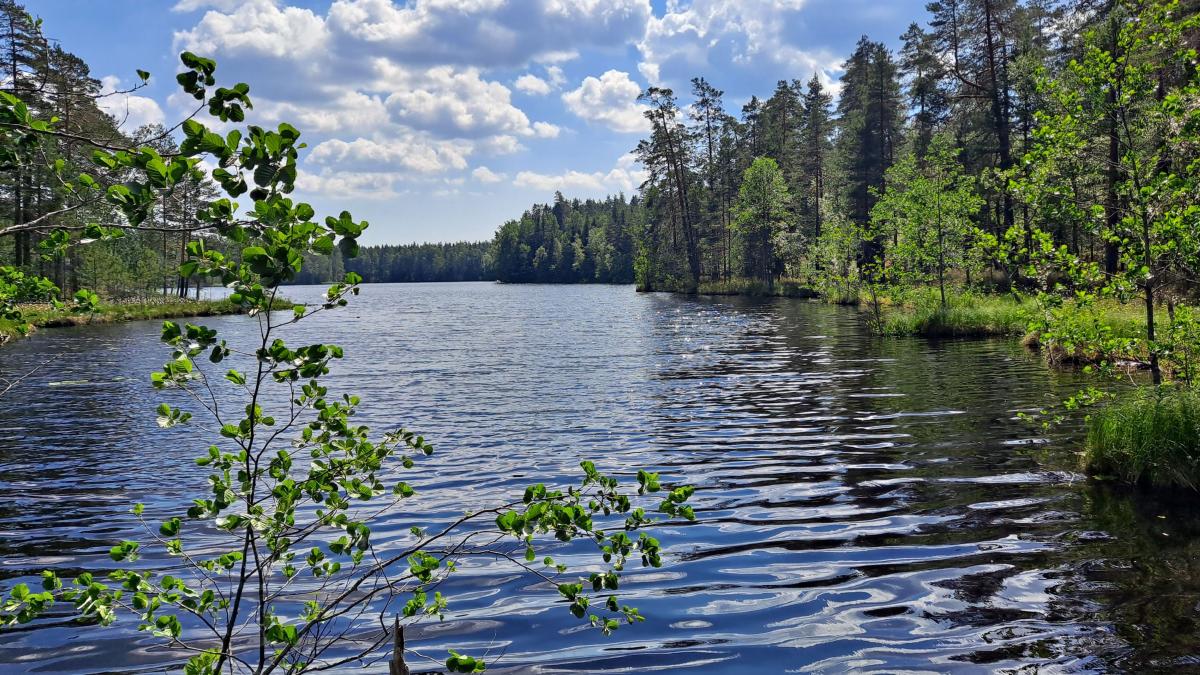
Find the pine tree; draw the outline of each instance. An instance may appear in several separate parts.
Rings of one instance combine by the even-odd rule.
[[[47,45],[36,24],[24,7],[11,0],[0,0],[0,51],[0,57],[4,62],[4,90],[21,99],[34,110],[44,105],[41,98],[42,84],[37,76],[46,72],[45,64]],[[20,161],[14,168],[11,181],[11,204],[12,224],[17,225],[30,222],[36,199],[33,194],[33,179],[28,169]],[[15,244],[15,262],[18,267],[27,267],[33,262],[31,233],[25,231],[17,233]]]
[[[667,196],[671,214],[683,242],[690,288],[694,290],[699,287],[702,271],[701,266],[700,233],[695,221],[692,189],[694,181],[691,152],[692,143],[688,130],[681,120],[678,105],[671,89],[651,87],[638,99],[649,105],[645,115],[651,123],[651,138],[639,144],[636,151],[640,161]]]
[[[699,161],[699,171],[704,180],[701,219],[702,239],[715,244],[709,248],[716,248],[715,264],[710,268],[714,277],[719,270],[724,276],[728,276],[728,255],[722,250],[728,246],[730,225],[729,189],[723,184],[726,176],[720,169],[722,133],[726,115],[723,109],[722,92],[711,85],[703,78],[693,78],[692,83],[692,93],[694,101],[690,108],[689,115],[693,125],[690,132],[698,143],[696,155]]]
[[[802,104],[802,115],[800,123],[800,140],[797,144],[795,161],[798,173],[795,196],[798,225],[802,234],[811,241],[819,239],[821,231],[823,199],[826,187],[826,165],[832,149],[832,98],[824,89],[818,76],[814,74],[807,86]]]
[[[907,81],[907,93],[910,107],[913,111],[913,139],[915,152],[918,158],[924,157],[935,133],[948,116],[949,108],[949,96],[944,87],[945,70],[936,52],[932,35],[913,22],[901,37],[903,44],[901,51],[901,71]]]
[[[861,227],[866,227],[878,193],[884,189],[886,171],[895,161],[900,134],[903,107],[897,67],[886,47],[881,43],[871,41],[864,36],[859,42],[855,51],[845,64],[842,94],[838,104],[838,132],[837,148],[844,184],[844,203],[849,220]],[[881,263],[882,242],[868,240],[863,242],[860,263]]]

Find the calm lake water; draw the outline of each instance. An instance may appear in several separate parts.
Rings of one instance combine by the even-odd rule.
[[[1089,484],[1074,471],[1078,434],[1068,428],[1047,436],[1016,418],[1080,384],[1009,342],[872,338],[855,310],[799,301],[636,294],[631,287],[512,286],[481,284],[370,285],[350,308],[303,323],[288,342],[330,341],[347,347],[330,386],[362,395],[365,421],[381,431],[402,425],[425,434],[439,450],[419,471],[421,517],[396,514],[375,528],[383,547],[409,530],[517,496],[530,481],[576,481],[579,460],[590,458],[604,471],[659,470],[666,480],[696,484],[697,523],[658,532],[669,551],[665,568],[630,575],[625,593],[649,620],[606,637],[579,627],[556,597],[505,567],[471,567],[448,587],[452,609],[445,622],[409,632],[410,647],[440,660],[449,646],[489,656],[495,670],[521,672],[1098,672],[1200,669],[1200,529],[1193,501],[1137,497]],[[165,513],[205,491],[193,460],[213,438],[205,429],[158,430],[148,373],[164,361],[156,322],[48,331],[0,351],[0,371],[11,374],[55,358],[0,402],[0,586],[49,566],[67,571],[108,567],[107,549],[121,538],[143,538],[127,511],[133,500]],[[0,638],[0,673],[90,673],[156,670],[176,659],[127,622],[102,630],[51,619]],[[257,330],[252,318],[226,317],[201,320],[233,341]],[[319,288],[289,289],[293,299],[314,299]],[[433,663],[410,658],[418,672]]]

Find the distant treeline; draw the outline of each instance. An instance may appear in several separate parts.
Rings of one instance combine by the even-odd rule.
[[[315,257],[307,260],[295,283],[304,284],[323,283],[333,279],[339,279],[348,271],[358,272],[367,283],[480,281],[495,280],[486,260],[491,242],[456,242],[395,245],[363,246],[356,258],[344,259],[338,250],[334,255]]]
[[[608,197],[603,200],[569,200],[557,192],[551,204],[534,204],[518,219],[503,223],[491,242],[470,242],[367,246],[361,248],[358,257],[346,261],[338,251],[332,256],[313,257],[307,261],[295,283],[316,284],[339,278],[347,271],[357,272],[369,283],[478,281],[496,280],[513,283],[633,283],[635,241],[645,221],[644,209],[638,196],[628,200],[622,195]]]
[[[635,197],[627,201],[624,195],[611,196],[601,200],[569,200],[557,191],[552,204],[535,204],[518,219],[505,222],[497,232],[490,248],[488,262],[496,279],[504,282],[531,283],[632,283],[634,278],[635,239],[645,220],[640,199]]]

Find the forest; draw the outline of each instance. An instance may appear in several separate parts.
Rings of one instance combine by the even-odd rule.
[[[45,119],[57,119],[64,141],[44,150],[39,162],[22,162],[11,154],[0,159],[0,213],[4,214],[4,226],[0,233],[0,284],[13,281],[16,275],[29,274],[47,279],[67,296],[85,288],[112,299],[175,295],[183,298],[200,286],[179,273],[189,241],[212,234],[199,228],[196,214],[217,196],[217,187],[211,179],[190,182],[162,195],[147,216],[147,227],[134,231],[113,230],[102,233],[94,224],[119,220],[119,211],[110,203],[92,201],[82,205],[73,203],[60,171],[67,165],[90,164],[95,147],[81,139],[101,139],[108,144],[144,145],[165,156],[179,153],[178,141],[168,129],[156,124],[126,131],[124,121],[102,111],[98,105],[105,97],[138,90],[146,81],[121,91],[105,91],[84,60],[41,36],[39,24],[14,0],[0,0],[0,43],[4,52],[2,75],[6,89]],[[79,232],[92,225],[87,246],[67,246],[66,227]],[[105,187],[120,181],[118,176],[88,176]],[[29,285],[30,295],[20,299],[46,300],[46,294]]]
[[[337,250],[329,257],[312,257],[294,283],[323,283],[350,271],[360,274],[366,283],[480,281],[498,281],[506,283],[601,283],[628,284],[634,281],[635,244],[643,228],[645,213],[639,198],[626,199],[623,195],[611,196],[603,200],[566,198],[558,191],[551,203],[534,204],[518,218],[501,224],[491,241],[426,244],[361,246],[356,258],[345,260]]]
[[[366,283],[448,282],[475,281],[490,281],[495,279],[487,260],[491,242],[456,242],[397,245],[373,245],[361,246],[356,257],[346,259],[338,249],[328,256],[315,255],[307,257],[305,265],[293,282],[299,284],[323,284],[343,277],[346,272],[354,272],[362,276]]]
[[[997,244],[1014,238],[1025,246],[1022,263],[1041,231],[1082,259],[1095,260],[1117,215],[1125,175],[1114,165],[1137,139],[1120,137],[1119,116],[1142,112],[1121,106],[1153,106],[1154,100],[1104,102],[1110,83],[1094,80],[1085,59],[1095,51],[1122,47],[1125,4],[950,0],[928,3],[928,16],[907,28],[898,53],[864,35],[845,63],[836,91],[820,79],[779,81],[773,92],[753,97],[737,112],[727,111],[720,88],[700,76],[692,80],[688,106],[670,89],[652,88],[643,93],[653,134],[638,145],[639,158],[651,174],[641,194],[651,214],[645,241],[646,265],[639,270],[638,283],[646,289],[698,289],[705,283],[740,278],[764,282],[790,277],[814,284],[836,271],[839,281],[901,272],[928,273],[930,247],[944,243],[945,264],[978,282],[1001,275],[1003,284],[1036,284]],[[1018,190],[1046,158],[1053,120],[1082,106],[1089,118],[1073,120],[1081,148],[1089,151],[1069,173],[1054,178],[1071,183],[1073,212],[1061,213],[1068,200],[1040,199]],[[1063,99],[1086,82],[1101,99]],[[1119,263],[1119,249],[1107,252],[1110,274]],[[1186,73],[1165,71],[1159,74],[1183,85]],[[1155,57],[1145,45],[1144,53],[1126,56],[1141,61]],[[1089,221],[1094,206],[1105,210],[1105,217]]]
[[[535,204],[518,219],[505,222],[497,231],[491,245],[487,264],[498,281],[518,283],[632,283],[636,242],[644,226],[644,211],[639,197],[626,200],[624,195],[611,196],[604,200],[568,200],[559,191],[551,204]]]
[[[601,283],[628,284],[634,281],[635,242],[640,235],[645,215],[639,198],[626,199],[622,194],[601,200],[568,199],[558,191],[551,203],[534,204],[517,219],[507,221],[499,227],[491,241],[362,246],[355,258],[345,260],[338,250],[328,257],[312,257],[294,282],[302,284],[321,283],[338,278],[347,271],[359,273],[366,283],[481,281],[499,281],[507,283]]]

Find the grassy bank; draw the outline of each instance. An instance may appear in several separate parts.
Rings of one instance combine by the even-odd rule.
[[[884,308],[878,331],[885,335],[896,336],[919,336],[935,338],[956,337],[1022,336],[1026,334],[1031,316],[1036,309],[1035,303],[1027,301],[1022,302],[1008,295],[985,295],[966,293],[953,295],[944,308],[936,295],[922,296]]]
[[[948,295],[948,303],[944,308],[935,289],[920,289],[906,292],[896,298],[883,297],[881,315],[877,328],[881,334],[893,336],[948,337],[1022,337],[1026,347],[1041,349],[1052,365],[1080,365],[1100,362],[1140,361],[1146,357],[1136,347],[1145,332],[1144,308],[1135,304],[1123,304],[1110,300],[1083,307],[1068,303],[1055,310],[1046,310],[1031,299],[1019,299],[1010,294],[993,294],[958,291]],[[1035,327],[1046,318],[1046,311],[1053,312],[1050,322],[1058,332],[1042,332]],[[1159,331],[1166,330],[1166,313],[1164,309]],[[859,305],[870,307],[867,298],[860,298]]]
[[[57,310],[49,305],[29,305],[21,307],[22,317],[33,329],[44,327],[63,327],[113,323],[142,320],[154,320],[184,317],[199,317],[237,314],[242,312],[241,307],[230,300],[166,300],[143,302],[115,303],[102,303],[95,313],[73,313],[68,310]],[[27,334],[17,322],[0,319],[0,345]],[[291,306],[291,301],[277,300],[276,304],[286,308]]]
[[[1182,487],[1196,489],[1200,484],[1200,393],[1188,389],[1142,387],[1126,393],[1093,413],[1088,420],[1083,462],[1090,473],[1148,487]]]
[[[798,279],[782,278],[769,285],[760,280],[743,278],[701,281],[699,287],[695,288],[687,281],[680,279],[661,281],[652,288],[638,283],[637,292],[659,292],[716,296],[782,297],[812,299],[820,298],[821,294]]]
[[[785,278],[777,280],[773,285],[769,285],[759,280],[736,278],[735,279],[701,282],[698,293],[702,295],[740,295],[762,297],[783,297],[811,299],[821,297],[818,292],[803,284],[800,280]]]

